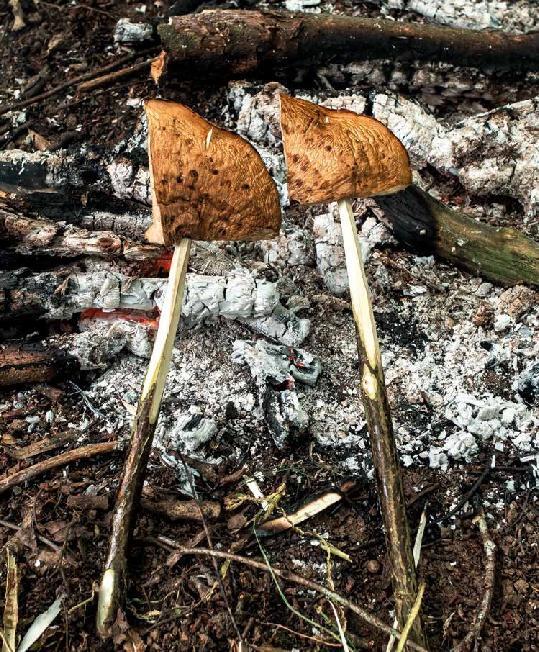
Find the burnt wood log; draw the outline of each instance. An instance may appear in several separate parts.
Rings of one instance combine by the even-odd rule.
[[[28,345],[0,347],[0,387],[6,387],[21,384],[41,382],[48,382],[57,377],[75,374],[79,369],[79,364],[76,358],[58,347],[41,344],[37,345]]]
[[[109,268],[99,268],[92,271],[79,271],[74,266],[35,273],[27,269],[0,272],[0,326],[34,318],[41,320],[66,320],[92,309],[104,310],[114,318],[115,314],[109,311],[154,313],[160,308],[166,279],[131,277]],[[224,275],[189,274],[187,278],[186,295],[182,311],[182,324],[189,328],[207,320],[221,318],[239,320],[252,330],[289,346],[299,346],[308,334],[310,327],[310,320],[300,318],[282,305],[276,284],[254,276],[246,270],[235,270]]]
[[[133,243],[133,250],[128,243],[123,245],[124,257],[130,260],[143,259],[148,250],[138,243],[150,223],[148,174],[146,152],[126,144],[124,154],[108,161],[96,155],[85,159],[64,153],[44,153],[30,154],[16,150],[0,153],[0,191],[5,191],[0,208],[23,214],[36,211],[55,221],[66,220],[81,228],[73,234],[81,239],[77,246],[72,238],[58,240],[60,246],[81,250],[86,246],[106,250],[109,237],[114,250],[114,235]],[[469,272],[504,285],[523,283],[538,286],[538,244],[515,229],[491,227],[446,206],[416,188],[410,188],[391,197],[381,197],[376,200],[392,222],[397,239],[413,250],[425,254],[433,254]],[[17,230],[24,241],[50,237],[51,225],[43,225],[37,233],[24,236],[22,223],[19,227],[10,227],[13,239]],[[16,251],[3,253],[4,267],[24,267],[24,261]],[[110,232],[108,236],[84,235],[82,230]],[[92,246],[92,238],[100,243]]]
[[[36,212],[39,216],[58,221],[63,221],[94,230],[108,230],[127,238],[140,241],[151,220],[148,161],[142,126],[140,125],[130,139],[118,145],[114,154],[90,147],[83,151],[36,152],[30,153],[20,150],[6,150],[0,152],[0,196],[3,205],[23,214]]]
[[[89,317],[79,322],[82,332],[49,337],[38,344],[17,342],[0,347],[0,387],[39,382],[48,382],[56,378],[74,378],[81,372],[108,368],[119,354],[125,350],[141,357],[148,357],[151,350],[151,342],[156,325],[155,320],[149,314],[134,322],[132,315],[118,313],[117,318],[111,320]]]
[[[163,256],[164,248],[158,245],[137,243],[107,230],[90,230],[45,219],[28,217],[4,208],[0,204],[0,244],[7,246],[5,252],[29,256],[33,255],[52,256],[56,258],[75,258],[81,256],[97,256],[105,258],[122,258],[129,261],[150,260]],[[0,269],[2,266],[2,258],[0,254]]]
[[[310,14],[271,10],[267,11],[233,10],[208,10],[194,15],[172,17],[169,23],[160,25],[158,29],[166,56],[153,70],[154,77],[158,76],[171,64],[184,77],[192,78],[202,73],[221,80],[250,76],[265,77],[281,70],[293,70],[300,66],[314,67],[334,62],[344,63],[375,58],[394,58],[449,62],[461,66],[484,67],[500,69],[516,68],[534,70],[539,69],[539,33],[519,34],[508,34],[498,31],[479,31],[426,24],[407,23],[378,18],[367,18],[328,14]]]
[[[412,185],[397,193],[374,199],[392,223],[395,236],[412,249],[424,255],[433,254],[467,271],[504,285],[525,284],[539,287],[539,244],[515,229],[495,227],[480,222],[446,206],[416,186]]]

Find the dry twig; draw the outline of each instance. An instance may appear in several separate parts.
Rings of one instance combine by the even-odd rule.
[[[275,576],[318,593],[330,600],[349,609],[359,617],[364,622],[388,635],[395,635],[399,641],[401,634],[375,616],[336,593],[315,582],[302,577],[292,572],[274,567],[269,568],[266,564],[243,556],[221,551],[199,548],[191,548],[183,547],[167,537],[159,536],[160,540],[185,555],[195,555],[212,556],[233,561],[266,572],[272,572]],[[407,641],[406,645],[411,649],[426,652],[425,648],[411,641]]]
[[[112,453],[116,448],[118,444],[114,441],[87,445],[76,449],[71,450],[33,465],[25,469],[9,474],[0,481],[0,495],[17,485],[32,479],[52,469],[85,459],[89,459],[98,455]]]
[[[398,644],[396,652],[402,652],[406,644],[412,626],[419,613],[425,588],[425,583],[423,582],[419,584],[417,596],[409,613],[407,621],[402,631],[401,637]]]
[[[61,552],[61,547],[56,544],[42,535],[37,535],[37,539],[49,547],[56,552]],[[7,521],[0,519],[0,525],[4,527],[12,530],[18,533],[21,529],[21,527]]]
[[[66,89],[103,75],[113,70],[119,66],[135,59],[142,55],[151,51],[155,51],[155,48],[151,48],[147,51],[130,54],[120,58],[112,63],[66,81],[47,91],[33,97],[6,105],[0,107],[0,116],[12,111],[26,107],[58,94]]]
[[[148,498],[143,496],[141,500],[141,507],[145,510],[158,515],[163,516],[172,521],[193,521],[202,522],[204,518],[215,519],[220,515],[221,509],[221,505],[216,501],[200,501],[196,500],[182,501],[176,499],[166,498],[159,499],[154,497]]]
[[[473,521],[478,524],[485,552],[485,573],[484,592],[480,607],[474,620],[472,627],[466,636],[453,650],[453,652],[463,652],[469,649],[476,644],[480,636],[492,603],[495,580],[495,568],[496,546],[490,535],[483,510]]]
[[[436,521],[436,523],[441,523],[447,520],[456,514],[466,505],[479,489],[486,478],[489,474],[493,466],[494,459],[489,457],[489,460],[478,478],[467,492],[460,499],[455,507]]]
[[[122,68],[121,69],[95,78],[82,83],[77,86],[77,91],[82,92],[87,91],[116,82],[117,80],[132,76],[146,69],[149,69],[155,58],[151,58],[144,61]]]
[[[7,557],[7,573],[3,619],[3,641],[2,652],[13,652],[16,648],[16,631],[19,613],[18,608],[18,593],[19,587],[17,563],[11,551],[8,546],[6,551]]]

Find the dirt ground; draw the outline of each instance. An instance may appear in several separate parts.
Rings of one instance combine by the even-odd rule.
[[[61,614],[41,639],[41,650],[221,650],[234,649],[238,634],[256,650],[326,650],[343,648],[326,630],[334,631],[335,615],[327,600],[283,580],[278,587],[270,575],[239,564],[221,567],[224,582],[220,588],[211,558],[180,556],[163,536],[183,546],[206,546],[206,535],[200,522],[172,522],[142,509],[137,516],[130,565],[126,619],[116,622],[113,641],[103,642],[95,636],[95,592],[106,553],[114,494],[123,456],[118,452],[51,471],[0,496],[0,542],[15,550],[20,575],[19,628],[21,632],[60,595],[64,595]],[[451,650],[470,630],[485,590],[485,553],[474,515],[483,509],[488,515],[496,550],[494,599],[477,649],[487,651],[530,651],[539,648],[538,503],[532,467],[510,448],[496,454],[496,466],[485,473],[494,452],[487,445],[473,462],[441,470],[412,466],[403,470],[411,525],[415,533],[423,508],[427,509],[429,522],[425,533],[419,568],[427,587],[422,611],[432,650]],[[285,451],[277,451],[265,433],[265,444],[241,459],[226,452],[233,449],[238,428],[232,404],[221,438],[212,452],[221,461],[210,468],[200,467],[196,485],[200,498],[218,500],[224,507],[220,516],[208,523],[215,548],[261,559],[261,546],[271,563],[327,585],[390,624],[392,619],[393,597],[374,485],[363,473],[356,477],[356,487],[335,507],[305,523],[299,531],[256,540],[252,522],[261,508],[246,496],[245,478],[261,473],[266,494],[287,486],[280,506],[289,509],[340,483],[348,477],[329,449],[320,450],[306,438]],[[118,18],[133,16],[145,21],[159,16],[160,4],[88,0],[84,3],[23,3],[26,28],[12,33],[12,12],[7,2],[0,5],[2,79],[0,83],[1,103],[15,102],[14,88],[27,89],[26,98],[133,52],[115,47],[112,36]],[[93,442],[110,441],[128,433],[128,425],[113,430],[75,384],[60,383],[0,392],[0,473],[15,471],[74,446],[82,436]],[[32,148],[27,139],[30,129],[48,142],[48,148],[92,143],[105,148],[127,136],[135,127],[139,112],[127,100],[154,95],[154,86],[141,74],[79,96],[70,90],[28,107],[16,128],[4,115],[0,120],[2,147]],[[347,612],[339,614],[351,649],[382,649],[387,638]],[[178,85],[169,93],[216,120],[222,90],[197,86]],[[179,497],[176,475],[153,453],[147,482],[165,495]],[[26,447],[46,439],[54,444],[26,459],[13,458],[13,447]],[[215,325],[204,325],[181,344],[187,351],[191,337],[211,341]],[[404,325],[397,334],[386,330],[382,336],[403,341],[418,334]],[[320,537],[350,558],[332,555],[330,564]],[[159,48],[150,42],[132,61],[151,57]],[[77,381],[84,390],[96,379],[91,374]],[[416,410],[413,419],[417,431],[426,417]],[[377,14],[372,4],[358,5],[368,15]],[[508,378],[493,375],[492,384],[507,385]],[[3,592],[7,571],[2,560],[0,575]],[[519,98],[529,97],[530,89],[522,86]],[[254,432],[264,431],[263,424],[250,424]],[[405,407],[395,401],[396,412]]]

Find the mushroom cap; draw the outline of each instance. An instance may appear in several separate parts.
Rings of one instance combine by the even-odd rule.
[[[199,240],[255,240],[273,237],[279,233],[281,221],[281,209],[276,187],[259,155],[253,147],[238,135],[214,126],[182,104],[153,99],[146,102],[145,106],[148,123],[148,142],[153,212],[153,222],[145,236],[150,242],[174,245],[184,238]]]
[[[288,169],[288,190],[290,198],[305,204],[312,204],[356,197],[367,197],[398,192],[412,183],[412,177],[408,154],[400,141],[390,130],[377,120],[345,110],[334,110],[300,99],[281,94],[281,122],[285,156]]]

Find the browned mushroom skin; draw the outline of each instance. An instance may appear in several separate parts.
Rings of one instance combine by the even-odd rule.
[[[153,222],[145,236],[150,242],[174,245],[184,238],[199,240],[255,240],[273,237],[280,231],[281,211],[276,187],[257,151],[240,136],[214,126],[183,105],[161,100],[149,100],[145,105],[148,122],[148,146],[152,184]]]
[[[333,110],[306,101],[281,94],[281,121],[285,156],[288,169],[288,190],[290,198],[304,204],[313,204],[357,197],[368,197],[396,192],[405,188],[412,182],[411,170],[408,155],[403,145],[392,132],[376,119],[344,110]]]

